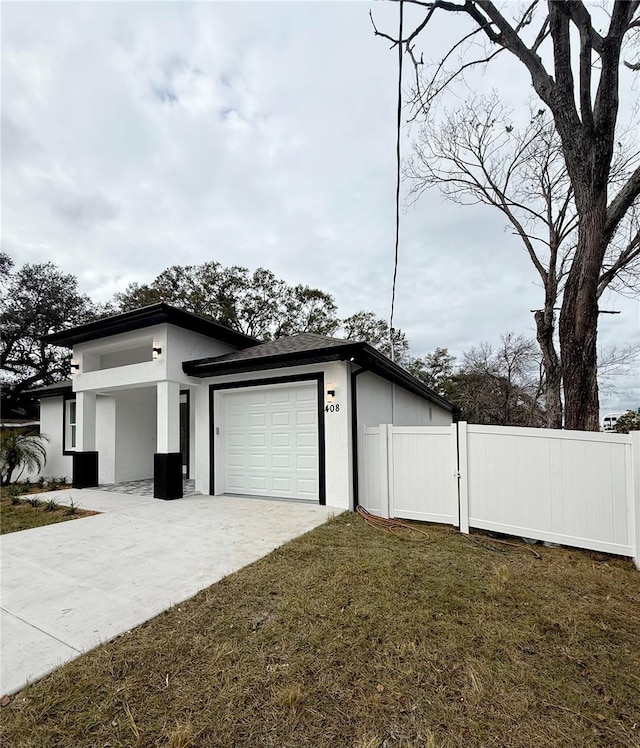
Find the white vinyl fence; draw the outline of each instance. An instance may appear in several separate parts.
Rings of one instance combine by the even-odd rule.
[[[470,527],[633,557],[640,569],[640,431],[627,435],[559,430],[472,425],[462,422],[448,427],[399,427],[388,425],[363,429],[364,460],[359,469],[359,503],[373,513],[383,516],[453,524],[468,533]]]

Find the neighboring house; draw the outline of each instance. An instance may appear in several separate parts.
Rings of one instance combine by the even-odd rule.
[[[303,500],[348,509],[357,505],[358,464],[363,459],[358,437],[364,427],[388,423],[411,426],[451,424],[453,406],[368,344],[306,333],[263,343],[213,321],[161,303],[49,335],[46,342],[72,348],[72,380],[36,390],[41,400],[41,431],[49,437],[47,473],[72,476],[75,487],[87,487],[153,477],[156,498],[181,498],[183,477],[195,478],[196,490],[211,495],[229,494]]]

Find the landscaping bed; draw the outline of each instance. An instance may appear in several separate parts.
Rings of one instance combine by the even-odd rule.
[[[449,528],[420,525],[428,534],[405,540],[367,526],[359,516],[347,513],[285,546],[134,630],[68,664],[13,697],[2,710],[2,741],[15,748],[82,746],[252,747],[345,746],[360,748],[513,746],[517,748],[621,746],[636,748],[640,743],[640,575],[629,560],[562,548],[531,547],[517,541],[501,544],[483,535],[464,536]]]
[[[37,486],[32,487],[28,490],[13,490],[14,486],[2,488],[2,496],[0,500],[0,535],[80,518],[97,514],[93,511],[83,510],[72,502],[69,506],[59,504],[49,496],[45,499],[40,497]],[[70,487],[60,483],[59,488]],[[55,490],[46,487],[46,491]]]
[[[54,477],[47,478],[40,478],[35,481],[28,480],[15,482],[0,488],[0,498],[28,495],[59,490],[64,490],[72,487],[66,476]]]

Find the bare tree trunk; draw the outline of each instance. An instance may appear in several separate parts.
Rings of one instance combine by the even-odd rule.
[[[599,403],[597,377],[597,345],[598,301],[597,294],[598,270],[601,266],[605,247],[604,230],[606,216],[607,196],[606,187],[596,193],[591,200],[582,202],[588,206],[582,210],[576,255],[565,285],[559,325],[566,418],[564,426],[568,429],[599,431]]]
[[[535,312],[537,338],[543,357],[545,408],[548,428],[562,429],[563,424],[563,409],[561,393],[562,381],[562,371],[560,362],[553,337],[554,333],[554,319],[553,300],[550,308],[545,302],[545,309]]]

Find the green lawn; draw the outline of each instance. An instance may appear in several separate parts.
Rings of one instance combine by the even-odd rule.
[[[346,514],[292,542],[133,631],[63,667],[15,696],[2,710],[2,739],[11,748],[154,746],[172,748],[344,746],[359,748],[462,746],[466,748],[640,746],[640,575],[628,560],[579,551],[537,547],[538,559],[525,544],[500,545],[481,535],[466,537],[444,527],[426,527],[430,537],[406,541],[367,526],[359,516]]]
[[[63,506],[54,509],[52,505],[47,505],[47,500],[40,499],[36,493],[27,498],[21,498],[17,504],[13,503],[12,498],[0,498],[0,534],[4,534],[47,525],[61,522],[95,514],[96,512],[85,511],[75,508],[72,513],[69,507]],[[32,506],[28,500],[40,501],[39,506]]]

